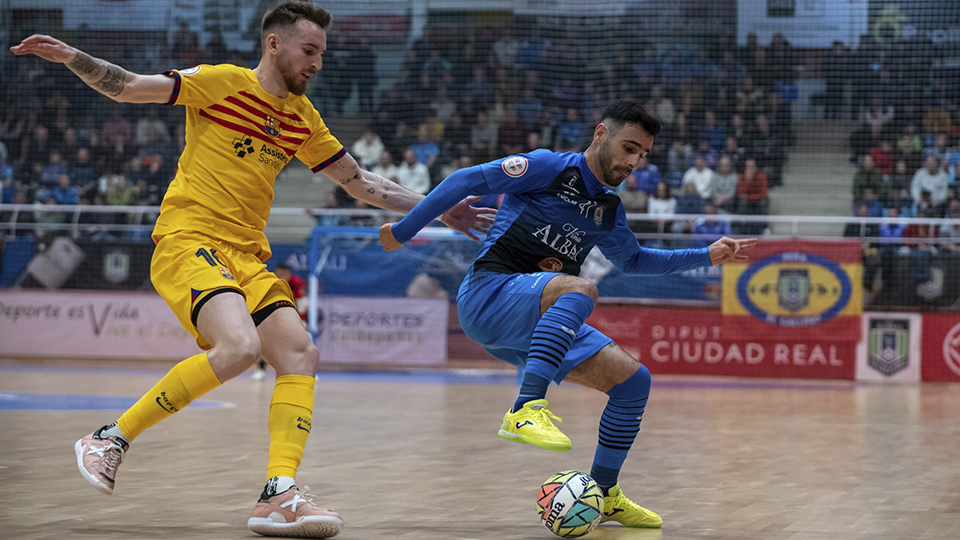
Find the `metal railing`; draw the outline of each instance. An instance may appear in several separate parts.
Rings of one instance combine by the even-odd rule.
[[[153,229],[153,223],[160,212],[160,206],[103,206],[81,205],[5,204],[0,204],[0,234],[15,236],[34,233],[38,231],[64,233],[74,238],[100,233],[133,233],[149,236]],[[675,214],[670,216],[630,213],[626,217],[631,225],[645,223],[655,225],[655,230],[636,233],[639,240],[654,239],[697,239],[697,235],[670,231],[669,223],[702,219],[730,222],[734,224],[786,224],[790,234],[765,232],[764,237],[771,239],[803,238],[821,240],[841,240],[844,226],[853,223],[858,225],[861,239],[881,243],[899,240],[866,235],[868,225],[895,224],[899,223],[938,226],[960,226],[960,219],[932,218],[865,218],[846,216],[747,215],[731,214]],[[278,207],[271,210],[271,219],[280,216],[301,216],[319,219],[325,216],[348,220],[352,218],[373,218],[381,223],[398,219],[400,214],[383,210]],[[267,232],[279,232],[308,238],[314,226],[267,226]],[[815,225],[821,229],[824,224],[838,225],[837,234],[804,233],[804,225]],[[124,223],[83,220],[83,215],[126,215]],[[957,241],[957,239],[934,237],[930,227],[931,236],[927,238],[910,238],[911,242],[936,244]],[[45,213],[61,213],[63,218],[58,222],[34,222],[35,218]],[[30,223],[20,221],[25,213],[31,213]]]

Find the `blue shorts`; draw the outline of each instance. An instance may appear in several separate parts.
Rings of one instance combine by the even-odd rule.
[[[494,357],[520,368],[524,367],[534,331],[541,317],[540,309],[541,293],[552,277],[564,274],[545,272],[527,274],[504,274],[491,272],[469,273],[460,287],[457,300],[457,309],[460,323],[467,336],[480,345]],[[591,326],[582,324],[554,379],[558,383],[575,367],[613,341]]]

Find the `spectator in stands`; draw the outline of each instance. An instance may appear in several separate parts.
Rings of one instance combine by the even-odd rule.
[[[888,222],[879,224],[879,235],[881,239],[880,247],[881,253],[895,253],[901,246],[901,237],[908,224],[905,220],[896,222]],[[897,207],[890,207],[886,209],[886,217],[891,218],[896,218],[900,217],[900,213]]]
[[[62,234],[63,232],[60,227],[64,222],[66,216],[65,212],[53,210],[34,210],[34,222],[36,225],[34,232],[37,238],[38,246],[39,250],[45,249],[41,245],[49,241],[54,237]],[[58,204],[51,190],[43,189],[37,191],[37,203],[45,205],[56,205]]]
[[[36,125],[31,132],[30,137],[25,137],[20,141],[21,157],[20,159],[22,170],[29,170],[33,169],[35,165],[42,165],[47,163],[51,149],[48,129],[42,125]]]
[[[960,253],[960,200],[956,199],[952,199],[949,203],[945,217],[951,220],[958,220],[952,223],[947,223],[940,227],[939,232],[939,237],[952,240],[951,242],[942,243],[941,246],[950,252],[956,254]]]
[[[561,146],[569,148],[574,148],[579,150],[582,136],[585,128],[585,123],[581,120],[578,109],[570,107],[565,110],[563,119],[558,122],[556,131],[557,147]]]
[[[106,192],[105,201],[108,206],[127,206],[132,204],[135,192],[135,188],[129,185],[125,176],[119,175]]]
[[[145,115],[138,120],[136,127],[136,139],[138,150],[140,155],[150,155],[164,152],[171,139],[168,126],[159,116],[159,109],[155,107],[148,107],[145,111]]]
[[[693,184],[696,191],[702,199],[709,199],[712,195],[712,187],[713,171],[707,167],[705,158],[701,155],[696,155],[694,166],[689,169],[683,174],[682,185]]]
[[[540,112],[542,108],[542,101],[535,95],[535,88],[529,86],[525,86],[522,93],[522,97],[515,103],[515,109],[517,113],[518,121],[529,127],[535,125],[539,117]]]
[[[904,133],[898,141],[894,156],[895,166],[897,161],[904,161],[908,170],[916,170],[922,166],[922,145],[920,137],[914,134]]]
[[[725,141],[725,147],[719,155],[721,159],[726,158],[730,160],[732,170],[736,172],[742,172],[742,168],[745,160],[746,150],[743,146],[739,144],[738,139],[732,136],[728,136]]]
[[[738,175],[736,171],[733,167],[733,162],[730,157],[725,156],[720,159],[717,170],[713,172],[711,183],[712,199],[711,201],[717,210],[727,213],[735,213],[737,210],[737,195]]]
[[[924,168],[917,170],[913,177],[910,189],[911,195],[916,203],[920,203],[922,199],[920,194],[924,191],[929,192],[930,202],[933,206],[939,206],[946,203],[948,182],[947,174],[942,170],[936,157],[930,155],[925,159]]]
[[[399,184],[410,190],[424,195],[430,191],[431,187],[431,181],[429,171],[426,165],[418,161],[415,153],[412,148],[407,148],[403,154],[403,161],[399,166],[396,175]]]
[[[673,101],[663,95],[663,88],[659,85],[655,85],[650,89],[651,96],[649,101],[644,104],[644,108],[654,114],[664,125],[671,125],[675,122],[676,116],[676,110]]]
[[[456,112],[456,103],[450,100],[448,96],[448,88],[441,85],[438,89],[434,100],[428,105],[433,116],[441,123],[445,125],[449,123],[451,118]]]
[[[32,235],[32,228],[27,227],[34,222],[34,212],[30,211],[17,211],[16,225],[17,227],[15,234],[22,234],[25,232]],[[13,197],[12,204],[23,205],[29,204],[27,190],[23,188],[19,189],[15,189]],[[0,223],[10,223],[13,218],[13,210],[0,212]]]
[[[872,148],[868,151],[868,155],[872,158],[874,165],[886,179],[893,173],[894,159],[893,144],[889,141],[884,139],[880,141],[878,145]]]
[[[749,215],[768,215],[768,179],[764,171],[759,170],[755,159],[750,158],[745,161],[744,172],[739,175],[737,192],[740,208],[738,213]],[[750,222],[745,225],[743,234],[759,234],[765,226],[763,223]]]
[[[385,148],[383,143],[379,136],[370,129],[366,129],[361,136],[351,147],[351,153],[364,169],[369,169],[375,165],[383,152]]]
[[[653,195],[656,191],[657,187],[661,180],[658,167],[648,162],[647,155],[640,158],[639,166],[634,171],[634,175],[636,179],[637,189],[649,195]]]
[[[470,143],[471,151],[474,152],[485,161],[495,158],[495,154],[498,142],[498,126],[488,121],[488,116],[485,112],[481,111],[477,113],[477,119],[476,123],[471,129],[471,136]]]
[[[893,173],[889,179],[889,197],[901,197],[903,192],[909,193],[913,175],[908,172],[908,166],[906,161],[902,160],[898,160],[895,164]]]
[[[657,184],[655,193],[652,197],[648,199],[648,214],[656,216],[671,216],[676,213],[677,199],[671,196],[669,187],[664,181]]]
[[[418,129],[418,142],[410,147],[416,156],[418,162],[423,163],[429,169],[433,168],[439,155],[439,147],[432,137],[429,129],[426,124],[421,124]]]
[[[14,182],[14,175],[12,166],[7,163],[8,153],[7,146],[0,141],[0,204],[12,204],[16,190],[16,186]]]
[[[52,188],[58,184],[60,175],[66,175],[68,171],[68,164],[63,160],[59,150],[52,150],[49,154],[47,163],[43,165],[40,180],[41,185],[48,188]]]
[[[763,88],[754,85],[754,79],[749,76],[742,79],[736,97],[737,101],[736,110],[747,121],[753,120],[756,116],[763,113],[765,105],[765,93]]]
[[[939,236],[939,226],[926,223],[912,223],[907,226],[902,235],[904,247],[909,248],[912,264],[912,272],[914,281],[917,285],[917,295],[923,298],[928,298],[936,287],[931,270],[931,262],[938,252],[936,244],[929,242]],[[928,209],[923,209],[918,212],[917,218],[928,218],[932,216]],[[926,240],[928,241],[911,241],[907,239]]]
[[[626,213],[645,213],[647,210],[647,194],[639,188],[638,177],[636,170],[631,173],[617,189],[617,193],[620,198]]]
[[[177,18],[177,30],[172,34],[171,45],[171,51],[173,58],[177,61],[178,65],[185,66],[195,66],[201,63],[203,55],[199,45],[199,35],[190,29],[187,21],[181,18]]]
[[[826,84],[826,88],[824,108],[824,114],[827,119],[840,119],[846,117],[845,98],[845,87],[850,75],[847,51],[842,41],[837,40],[833,42],[832,47],[824,59],[822,69]]]
[[[772,186],[777,186],[781,184],[782,169],[785,159],[785,153],[784,141],[778,138],[771,132],[769,122],[765,114],[758,114],[755,121],[757,127],[750,137],[750,152],[754,157],[759,168],[763,170],[770,180]]]
[[[525,140],[529,129],[528,126],[519,121],[516,109],[512,106],[508,108],[506,120],[500,124],[498,130],[498,142],[499,146],[498,155],[503,156],[507,156],[521,153],[524,149]]]
[[[351,80],[356,83],[359,109],[362,114],[371,114],[374,109],[374,101],[373,94],[378,82],[378,77],[376,68],[377,56],[365,34],[362,34],[358,43],[350,56],[350,68],[352,72]]]
[[[937,134],[934,139],[934,144],[923,149],[923,155],[924,159],[931,156],[936,158],[939,163],[946,164],[950,150],[948,143],[948,136],[945,134]]]
[[[376,164],[370,169],[373,173],[389,179],[395,182],[399,183],[398,170],[397,166],[392,163],[392,155],[384,149],[380,154]]]
[[[704,199],[698,192],[695,184],[691,182],[683,184],[682,189],[682,193],[677,199],[675,212],[678,214],[704,214]],[[692,230],[693,220],[689,219],[673,222],[672,227],[673,232],[680,233],[688,233]]]
[[[8,105],[5,108],[5,112],[2,120],[0,120],[0,142],[7,146],[8,152],[12,152],[17,149],[21,141],[25,136],[28,131],[26,118],[20,108]],[[13,162],[13,159],[8,155],[8,159]]]
[[[101,130],[101,144],[107,147],[115,147],[119,145],[124,146],[130,144],[134,139],[134,129],[132,124],[126,118],[122,116],[121,106],[117,103],[109,107],[110,112],[110,116],[104,123]]]
[[[494,86],[487,78],[485,69],[482,67],[474,67],[472,79],[464,85],[464,91],[472,97],[473,101],[479,109],[486,109],[492,105],[495,97]]]
[[[449,123],[444,126],[444,138],[441,144],[441,153],[445,155],[462,155],[470,152],[471,138],[471,127],[464,125],[462,117],[458,114],[454,114],[451,118]]]
[[[706,247],[723,236],[733,236],[730,222],[726,220],[719,220],[711,216],[715,216],[718,212],[718,207],[711,202],[706,202],[703,207],[703,213],[707,216],[696,219],[691,230],[697,237],[695,241],[698,247]]]
[[[67,174],[63,174],[58,177],[58,185],[50,191],[57,204],[70,205],[75,205],[79,203],[80,190],[71,184],[71,177]]]
[[[718,125],[715,112],[711,110],[707,110],[704,114],[704,125],[700,132],[700,140],[707,140],[710,148],[718,152],[725,147],[726,139],[726,130],[723,126]]]
[[[881,217],[886,213],[883,205],[874,189],[870,187],[865,187],[862,192],[859,202],[861,204],[866,204],[868,207],[870,217]]]
[[[852,192],[855,203],[861,201],[863,197],[863,192],[865,188],[870,188],[882,198],[887,198],[887,187],[881,173],[874,165],[874,158],[869,154],[862,157],[860,166],[854,176],[852,184]]]
[[[871,139],[875,141],[883,137],[885,128],[889,123],[893,121],[895,113],[892,105],[884,103],[883,98],[878,95],[873,98],[871,107],[864,112],[863,119],[863,123],[868,126]]]

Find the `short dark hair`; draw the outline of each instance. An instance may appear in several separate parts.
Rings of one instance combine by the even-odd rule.
[[[626,100],[621,100],[608,106],[602,115],[601,122],[610,120],[621,125],[629,123],[636,124],[649,134],[654,136],[658,135],[661,129],[661,124],[659,120],[647,111],[638,103]]]
[[[291,270],[290,266],[286,263],[280,263],[276,265],[276,270]]]
[[[300,19],[305,19],[315,23],[324,30],[328,28],[332,20],[331,14],[325,10],[306,1],[288,1],[265,13],[261,27],[261,40],[265,39],[270,33],[275,33],[275,30],[296,25]]]

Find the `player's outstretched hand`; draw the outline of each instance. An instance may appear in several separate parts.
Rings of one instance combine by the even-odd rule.
[[[46,35],[35,34],[26,38],[19,44],[10,48],[14,54],[19,55],[34,54],[46,60],[53,62],[64,63],[73,59],[76,55],[78,51],[73,47],[54,38]]]
[[[385,251],[393,251],[403,246],[403,244],[396,240],[392,232],[392,223],[388,223],[380,226],[379,231],[379,236],[380,242]]]
[[[708,249],[712,265],[718,265],[730,262],[745,262],[750,259],[746,253],[754,248],[757,242],[757,238],[741,239],[734,239],[724,236],[709,246]]]
[[[497,211],[491,208],[479,208],[471,206],[474,202],[480,200],[480,196],[471,196],[464,199],[441,216],[440,221],[448,227],[464,234],[473,240],[477,241],[481,240],[473,231],[478,231],[486,234],[492,225]]]

